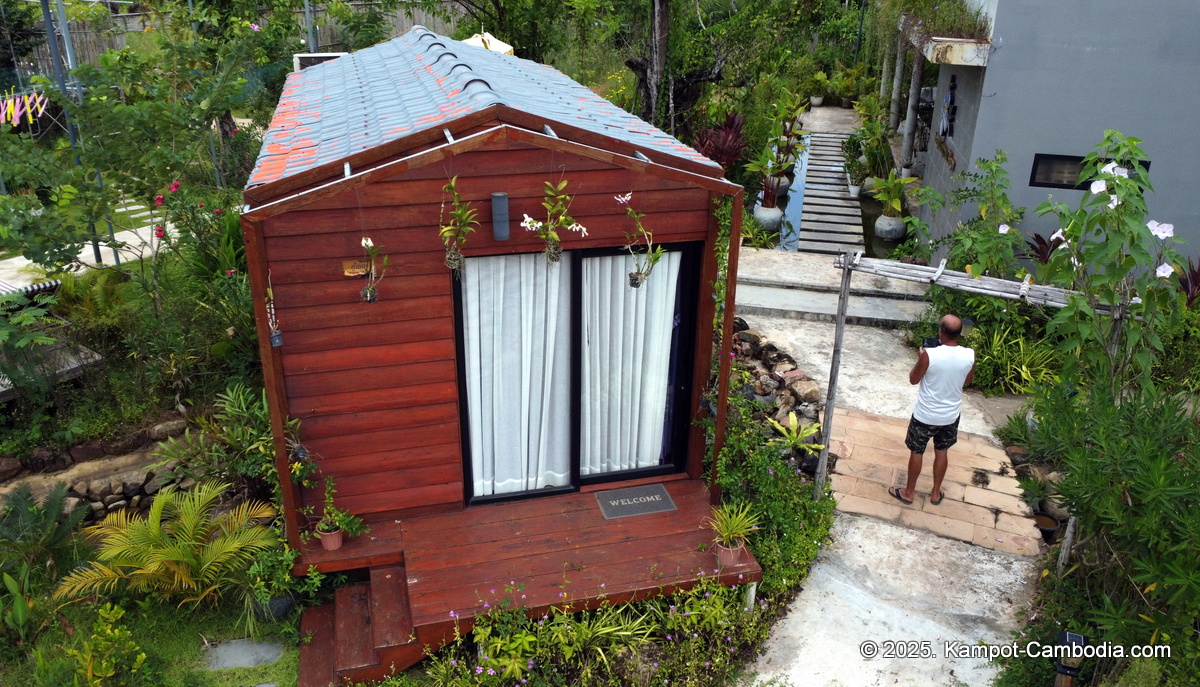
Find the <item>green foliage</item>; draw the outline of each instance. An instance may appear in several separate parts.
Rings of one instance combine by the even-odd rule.
[[[1165,384],[1167,388],[1194,393],[1200,392],[1200,302],[1181,310],[1179,320],[1164,327],[1161,335],[1163,350],[1154,367],[1154,377],[1157,383]]]
[[[627,195],[617,197],[617,203],[626,205],[626,214],[634,223],[637,232],[626,235],[627,244],[625,248],[630,253],[634,260],[634,271],[629,274],[630,284],[633,288],[637,288],[648,279],[655,265],[661,260],[664,250],[661,245],[657,246],[653,245],[653,234],[645,228],[641,220],[646,215],[636,211],[632,203],[632,191]],[[645,246],[644,252],[639,252],[635,250],[639,241],[643,242]]]
[[[324,505],[321,519],[317,526],[318,530],[327,533],[341,531],[350,537],[358,536],[369,532],[369,528],[361,517],[352,514],[345,510],[337,508],[334,504],[334,496],[336,492],[333,477],[326,476],[324,482]]]
[[[1027,339],[1028,332],[1022,332],[1007,326],[977,327],[963,338],[963,344],[975,350],[975,372],[972,386],[986,393],[1026,393],[1034,384],[1054,382],[1057,378],[1057,372],[1061,366],[1060,357],[1052,344],[1043,339]]]
[[[87,513],[87,508],[81,502],[68,512],[66,507],[67,487],[65,483],[57,483],[40,503],[34,498],[30,484],[22,482],[6,495],[0,513],[0,570],[14,569],[17,565],[30,566],[52,573],[66,564],[72,535]]]
[[[1007,161],[1006,153],[998,149],[992,159],[978,158],[975,163],[980,172],[965,171],[955,176],[959,186],[951,195],[950,204],[957,208],[967,205],[976,205],[978,215],[960,224],[956,230],[940,241],[948,248],[947,268],[968,271],[975,275],[987,275],[1000,278],[1019,276],[1017,257],[1024,249],[1023,235],[1014,227],[1023,219],[1024,209],[1014,207],[1007,194],[1010,184],[1007,172],[1003,166]]]
[[[896,217],[903,215],[903,210],[907,185],[916,181],[916,177],[897,177],[894,169],[890,169],[886,178],[875,177],[875,186],[870,193],[883,205],[882,211],[885,216]]]
[[[714,532],[716,542],[728,548],[735,548],[745,543],[749,538],[750,534],[758,528],[758,518],[753,512],[750,503],[734,504],[730,503],[714,507],[709,523]]]
[[[0,574],[0,579],[3,583],[3,588],[0,592],[0,615],[10,632],[15,635],[18,644],[26,644],[37,631],[32,620],[35,601],[31,594],[30,571],[28,562],[22,564],[15,578],[7,572]]]
[[[1029,442],[1029,435],[1028,424],[1025,417],[1025,412],[1023,411],[1009,416],[1004,425],[997,428],[993,431],[1005,446],[1027,446]]]
[[[136,677],[147,657],[132,638],[132,634],[125,625],[117,625],[124,615],[124,610],[110,603],[98,608],[98,616],[90,639],[84,641],[81,649],[67,649],[67,655],[75,659],[76,684],[88,687],[118,687],[137,684]]]
[[[1050,200],[1038,206],[1037,214],[1057,217],[1065,247],[1055,250],[1048,263],[1039,267],[1038,276],[1041,282],[1076,290],[1066,307],[1056,312],[1046,327],[1059,340],[1067,379],[1085,370],[1093,379],[1104,379],[1114,393],[1135,379],[1147,379],[1163,346],[1158,331],[1162,325],[1169,327],[1178,319],[1182,294],[1168,278],[1180,261],[1169,230],[1161,240],[1150,232],[1157,222],[1146,222],[1146,193],[1152,191],[1147,170],[1140,162],[1147,158],[1138,139],[1112,131],[1106,131],[1102,142],[1085,158],[1081,178],[1092,181],[1089,193],[1083,194],[1076,209]],[[1101,305],[1114,309],[1114,315],[1101,314]]]
[[[780,423],[773,418],[768,418],[768,423],[778,432],[780,436],[773,438],[769,443],[782,446],[793,452],[808,452],[819,451],[824,445],[811,441],[812,437],[820,438],[821,425],[817,423],[802,423],[794,411],[788,413],[786,425]]]
[[[259,519],[275,517],[275,509],[262,502],[244,501],[224,511],[218,499],[231,485],[205,481],[186,494],[167,487],[154,498],[149,513],[144,517],[132,516],[125,510],[111,513],[99,524],[86,528],[85,533],[100,541],[95,562],[66,576],[53,594],[56,599],[109,592],[121,585],[130,592],[147,593],[162,601],[177,601],[181,604],[215,603],[230,589],[243,586],[245,572],[258,554],[274,547],[278,541],[271,529],[257,523]]]
[[[1039,477],[1035,476],[1018,477],[1018,484],[1022,491],[1022,499],[1033,509],[1038,509],[1042,501],[1046,499],[1050,496],[1050,489],[1048,483]]]
[[[58,321],[49,314],[49,309],[57,301],[53,295],[44,293],[36,295],[31,299],[18,291],[0,295],[0,376],[10,380],[14,388],[35,402],[41,401],[49,392],[55,370],[49,367],[57,363],[48,353],[56,338],[50,335],[52,325]]]

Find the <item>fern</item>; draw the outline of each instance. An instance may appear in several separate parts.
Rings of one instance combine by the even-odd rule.
[[[6,498],[0,512],[0,570],[17,569],[23,562],[34,568],[57,567],[70,547],[70,537],[83,520],[87,512],[81,503],[66,514],[67,485],[60,481],[39,504],[28,483],[20,483]]]
[[[161,600],[177,601],[180,605],[217,602],[228,589],[244,587],[245,572],[259,553],[275,547],[278,542],[275,532],[257,522],[274,517],[275,509],[263,502],[244,502],[225,512],[219,514],[220,497],[231,485],[206,481],[190,492],[179,492],[170,487],[159,493],[145,517],[131,516],[125,510],[112,513],[100,523],[84,531],[101,542],[96,561],[64,578],[53,595],[57,599],[111,591],[121,585],[132,592],[149,594]]]

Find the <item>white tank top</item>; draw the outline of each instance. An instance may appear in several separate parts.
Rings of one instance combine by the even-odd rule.
[[[941,426],[953,423],[960,416],[963,384],[974,363],[974,350],[960,345],[950,346],[943,345],[925,349],[929,359],[929,366],[919,385],[917,401],[913,413],[915,419],[928,425]]]

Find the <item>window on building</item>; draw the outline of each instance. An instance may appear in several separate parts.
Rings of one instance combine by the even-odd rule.
[[[676,247],[666,251],[647,282],[635,290],[627,278],[634,265],[628,253],[605,249],[566,252],[559,264],[550,267],[541,253],[468,258],[460,286],[461,362],[463,385],[464,458],[472,501],[530,493],[553,493],[588,483],[674,471],[683,465],[687,436],[698,250]]]
[[[1043,154],[1035,154],[1029,184],[1033,187],[1040,187],[1082,190],[1087,188],[1087,183],[1079,181],[1084,158],[1080,156]],[[1150,161],[1140,161],[1141,167],[1148,169],[1150,165]]]

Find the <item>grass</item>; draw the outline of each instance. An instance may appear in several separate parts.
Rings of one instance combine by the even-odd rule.
[[[252,668],[210,671],[205,668],[204,642],[219,642],[244,636],[239,630],[239,607],[189,609],[161,603],[126,600],[123,605],[127,612],[122,621],[132,633],[133,639],[147,655],[146,683],[161,687],[241,687],[270,681],[281,687],[296,687],[298,671],[298,647],[285,641],[282,658],[273,664]],[[96,616],[94,607],[73,603],[60,609],[61,615],[37,638],[35,647],[47,658],[65,655],[66,648],[79,646],[91,633],[91,626]],[[29,687],[35,664],[31,657],[20,661],[0,662],[0,687]],[[265,638],[279,640],[283,625],[263,626]]]

